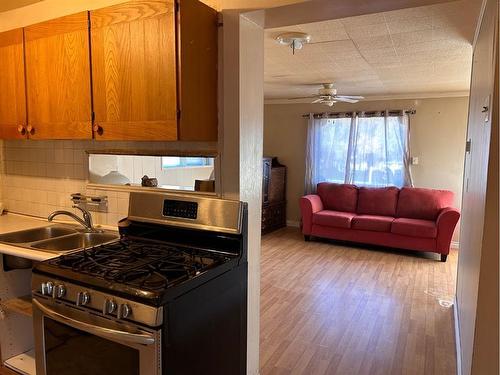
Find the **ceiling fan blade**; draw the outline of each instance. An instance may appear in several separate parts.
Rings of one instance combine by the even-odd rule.
[[[314,104],[323,102],[324,100],[323,98],[319,98],[311,102],[311,104]]]
[[[359,102],[359,100],[346,98],[344,97],[336,97],[335,100],[337,101],[351,103],[355,103]]]
[[[316,95],[311,95],[313,96],[297,97],[287,98],[287,100],[291,100],[306,99],[313,99],[318,96]]]
[[[339,98],[343,98],[357,100],[361,100],[365,98],[362,96],[355,96],[343,95],[339,95],[335,97]]]

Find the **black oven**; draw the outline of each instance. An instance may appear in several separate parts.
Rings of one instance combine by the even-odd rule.
[[[130,324],[123,324],[87,311],[82,311],[75,307],[36,296],[33,300],[33,311],[37,366],[37,375],[159,375],[161,371],[161,330],[156,331]]]

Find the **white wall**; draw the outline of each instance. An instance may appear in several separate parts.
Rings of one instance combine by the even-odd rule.
[[[221,117],[224,121],[220,137],[222,156],[222,190],[224,197],[241,200],[248,203],[248,262],[249,274],[248,278],[247,371],[249,375],[259,374],[260,283],[261,215],[262,170],[263,110],[263,79],[264,67],[263,44],[263,29],[264,13],[260,11],[241,15],[235,11],[223,12],[223,53],[221,61],[223,66],[222,82],[223,94]]]
[[[463,169],[468,107],[468,97],[451,98],[421,99],[413,100],[366,101],[355,104],[337,104],[332,111],[339,111],[399,109],[416,109],[417,113],[411,116],[411,155],[419,157],[419,165],[411,166],[415,187],[449,189],[455,193],[455,206],[460,209],[461,203]],[[305,158],[307,120],[301,117],[304,113],[326,111],[330,108],[317,104],[266,104],[264,116],[264,155],[269,156],[277,156],[281,162],[287,166],[287,219],[296,223],[300,220],[299,199],[304,193]],[[455,239],[457,241],[459,232],[457,229]]]
[[[116,191],[109,187],[102,187],[97,193],[95,189],[87,189],[88,163],[87,150],[122,150],[130,152],[151,152],[156,149],[166,153],[171,150],[178,152],[183,150],[196,151],[216,150],[217,146],[216,142],[114,142],[84,141],[32,141],[21,140],[0,142],[0,195],[7,209],[14,212],[36,216],[45,217],[54,210],[71,208],[70,194],[79,192],[83,193],[105,195],[109,197],[109,213],[95,213],[95,222],[101,224],[116,225],[118,219],[126,216],[128,208],[128,193],[123,191]]]

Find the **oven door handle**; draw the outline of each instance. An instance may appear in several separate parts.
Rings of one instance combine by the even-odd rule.
[[[123,342],[133,343],[137,344],[150,345],[155,343],[155,338],[152,334],[146,333],[134,333],[107,328],[83,322],[64,315],[47,307],[34,298],[32,301],[35,306],[48,317],[77,329],[102,337],[112,339]]]

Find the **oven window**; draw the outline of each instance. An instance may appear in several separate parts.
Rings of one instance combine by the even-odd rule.
[[[47,375],[136,375],[140,373],[139,366],[139,351],[124,345],[78,330],[45,317],[44,322],[45,348]]]

